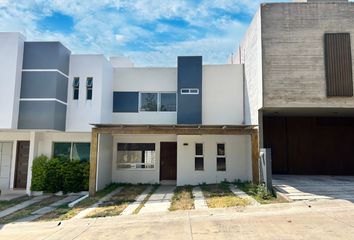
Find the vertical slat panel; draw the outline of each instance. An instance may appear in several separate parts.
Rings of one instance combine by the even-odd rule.
[[[325,36],[325,63],[326,69],[327,91],[327,96],[342,96],[346,97],[353,96],[352,62],[351,49],[350,33],[326,33]]]

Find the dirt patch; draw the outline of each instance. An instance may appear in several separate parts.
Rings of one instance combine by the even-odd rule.
[[[221,184],[203,185],[201,186],[206,202],[209,208],[221,208],[234,207],[238,206],[243,207],[249,204],[248,201],[234,195],[230,189],[229,190],[228,184],[220,183]]]
[[[182,187],[177,187],[174,192],[174,195],[172,199],[171,205],[169,209],[170,211],[183,210],[189,210],[194,209],[194,198],[192,193],[193,187],[191,186],[184,186]]]

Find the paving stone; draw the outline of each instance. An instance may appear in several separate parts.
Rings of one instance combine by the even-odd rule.
[[[21,203],[6,209],[0,212],[0,218],[7,216],[15,212],[23,209],[31,205],[43,200],[44,199],[49,197],[51,195],[43,195],[41,196],[35,197],[29,200],[25,201]]]
[[[194,201],[194,205],[196,210],[203,209],[207,209],[208,207],[205,200],[203,193],[200,187],[194,187],[193,190]]]
[[[238,188],[234,185],[230,184],[229,186],[231,191],[237,196],[248,201],[251,205],[255,206],[259,206],[261,204],[255,200],[255,199],[244,192]]]
[[[175,186],[168,186],[162,185],[154,192],[144,206],[139,212],[139,214],[146,213],[162,212],[166,212],[170,206],[172,197],[173,197],[174,193]]]
[[[142,192],[136,199],[133,203],[129,204],[127,208],[125,208],[121,214],[122,215],[130,215],[135,211],[148,195],[152,189],[152,186],[150,186]]]

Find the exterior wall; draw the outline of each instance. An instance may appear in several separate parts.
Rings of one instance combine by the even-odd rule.
[[[174,135],[114,135],[113,142],[113,148],[112,171],[112,182],[116,182],[133,183],[133,184],[140,183],[159,183],[160,155],[160,142],[176,142],[178,138]],[[155,143],[155,151],[156,160],[154,169],[146,169],[130,170],[132,169],[117,170],[117,146],[118,142],[121,143]]]
[[[202,97],[203,101],[202,112],[202,123],[206,125],[239,125],[243,124],[243,65],[229,64],[225,65],[203,65],[203,84]]]
[[[1,86],[0,91],[0,101],[1,105],[0,110],[0,129],[12,129],[17,128],[18,115],[19,109],[19,103],[21,83],[21,74],[23,58],[24,41],[24,37],[19,33],[0,33],[0,82]]]
[[[66,90],[68,82],[68,78],[70,51],[59,42],[24,42],[22,79],[21,84],[21,95],[18,122],[18,129],[49,129],[63,131],[65,130],[65,124],[67,99]]]
[[[15,172],[16,163],[17,147],[17,141],[30,141],[30,145],[28,165],[27,185],[26,192],[30,195],[30,191],[32,172],[32,163],[35,158],[41,155],[52,157],[53,151],[53,142],[91,142],[91,133],[70,133],[56,132],[16,131],[9,131],[7,132],[0,132],[0,142],[8,142],[12,143],[12,157],[10,171],[10,189],[14,188]]]
[[[98,191],[106,187],[106,185],[110,184],[112,181],[112,155],[113,139],[112,135],[106,134],[100,134],[99,139],[99,146],[97,156],[97,171],[96,190]]]
[[[248,181],[252,180],[251,142],[250,140],[250,136],[235,136],[213,135],[191,136],[185,136],[179,135],[177,138],[177,186],[189,184],[194,185],[205,183],[209,184],[214,183],[218,183],[225,180],[232,181],[239,179]],[[217,172],[216,168],[217,143],[225,143],[226,157],[226,172]],[[195,153],[195,143],[204,143],[204,171],[195,171],[194,161]],[[188,145],[184,146],[186,142]]]
[[[233,63],[240,64],[244,64],[244,115],[245,124],[250,124],[257,125],[259,120],[258,115],[258,110],[263,107],[262,96],[263,92],[262,85],[262,56],[261,15],[260,9],[255,15],[243,40],[240,45],[238,52],[233,59]]]
[[[354,63],[354,44],[353,40],[354,34],[354,3],[330,3],[292,3],[266,4],[262,5],[262,32],[264,97],[264,107],[286,107],[347,108],[354,108],[354,97],[326,97],[326,86],[324,52],[324,33],[330,33],[345,32],[351,34],[352,40],[351,44],[353,61]]]
[[[178,57],[177,82],[178,88],[178,102],[177,106],[178,110],[177,117],[177,124],[202,124],[202,89],[203,83],[202,56],[189,56],[187,57]],[[181,94],[181,89],[198,89],[198,94]]]
[[[113,91],[118,92],[177,92],[177,72],[176,68],[114,68],[114,74]],[[113,117],[112,122],[115,124],[177,124],[177,112],[139,112],[135,113],[113,113]]]
[[[112,69],[110,64],[103,55],[71,55],[70,64],[70,71],[68,89],[68,106],[67,108],[66,131],[71,132],[90,132],[92,127],[90,124],[95,123],[110,123],[112,114],[112,77],[111,79]],[[92,100],[86,100],[86,81],[87,77],[93,77],[93,91]],[[79,100],[73,100],[73,81],[74,77],[80,77],[79,96]]]

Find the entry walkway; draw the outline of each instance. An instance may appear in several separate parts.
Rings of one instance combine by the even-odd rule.
[[[273,185],[278,191],[282,193],[292,201],[310,200],[327,199],[340,199],[349,201],[354,202],[354,176],[311,176],[289,175],[273,175]]]
[[[144,213],[163,212],[167,212],[169,207],[170,207],[172,196],[173,198],[175,186],[171,186],[161,185],[151,196],[144,206],[139,212],[139,214]]]

